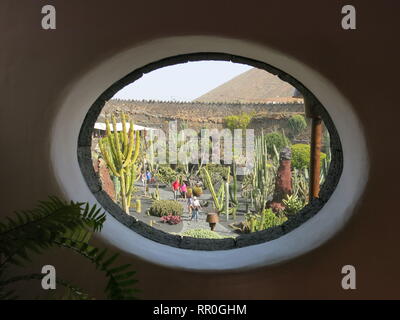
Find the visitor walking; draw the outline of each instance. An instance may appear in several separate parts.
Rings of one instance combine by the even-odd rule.
[[[188,196],[187,201],[188,211],[190,215],[192,214],[193,204],[194,200],[192,196],[190,194],[189,197]]]
[[[198,217],[199,211],[201,207],[200,203],[196,196],[193,197],[193,198],[192,215],[190,220],[192,221],[194,217],[195,219],[195,221],[198,222]]]
[[[144,195],[146,195],[146,175],[144,171],[141,171],[140,180],[141,178],[142,185],[144,189]]]
[[[185,199],[186,199],[187,187],[186,183],[184,181],[180,188],[181,196]]]
[[[152,178],[152,174],[151,174],[150,170],[147,169],[146,174],[147,185],[148,184],[150,184]]]
[[[179,179],[176,179],[172,184],[173,192],[174,196],[174,200],[177,200],[177,196],[180,186],[180,184]]]

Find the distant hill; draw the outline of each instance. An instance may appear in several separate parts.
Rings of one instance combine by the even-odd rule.
[[[253,68],[237,76],[194,100],[200,102],[259,102],[280,101],[282,102],[286,100],[290,101],[294,97],[298,97],[298,93],[295,93],[296,89],[286,82],[281,80],[276,76],[261,69]]]

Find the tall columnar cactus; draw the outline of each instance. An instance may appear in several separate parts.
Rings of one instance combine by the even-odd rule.
[[[120,190],[119,195],[122,202],[122,206],[125,212],[129,214],[129,208],[130,206],[132,193],[134,189],[134,184],[138,177],[137,176],[138,168],[137,161],[140,149],[140,135],[139,131],[134,131],[134,125],[132,120],[129,121],[129,132],[127,129],[127,124],[126,115],[122,113],[121,117],[122,127],[122,131],[117,130],[116,118],[112,115],[111,119],[113,128],[112,132],[109,120],[106,118],[106,136],[98,141],[101,153],[106,162],[109,169],[114,176],[118,179],[120,186]]]
[[[142,142],[142,150],[147,150],[147,151],[144,155],[144,162],[146,165],[150,170],[150,171],[155,173],[157,172],[159,167],[158,163],[155,159],[156,154],[154,145],[158,139],[154,137],[154,135],[153,131],[149,131],[149,132],[144,131],[143,134],[144,138]],[[147,139],[146,137],[147,135],[151,136]]]
[[[136,211],[137,213],[141,213],[141,201],[140,199],[136,199],[135,206]]]
[[[232,169],[233,182],[229,189],[230,193],[230,201],[232,205],[232,208],[233,218],[236,219],[236,211],[239,204],[237,195],[238,193],[237,174],[236,166],[236,162],[233,162]]]
[[[228,217],[229,211],[226,205],[225,196],[229,197],[229,194],[226,194],[225,188],[225,184],[226,183],[222,182],[218,191],[218,192],[215,191],[210,175],[206,167],[202,168],[203,175],[203,179],[208,189],[209,189],[213,199],[215,209],[219,212],[218,213],[226,212]],[[230,167],[227,174],[227,181],[229,184],[230,171]]]
[[[327,151],[327,155],[325,159],[323,159],[321,167],[320,178],[320,185],[323,185],[324,181],[325,182],[327,175],[328,177],[329,168],[331,161],[331,152],[329,148]]]
[[[262,212],[265,208],[266,203],[269,197],[273,191],[273,186],[274,176],[271,168],[267,161],[267,144],[263,134],[255,140],[255,152],[253,174],[253,189],[251,193],[252,202],[254,203],[256,213],[257,212]]]

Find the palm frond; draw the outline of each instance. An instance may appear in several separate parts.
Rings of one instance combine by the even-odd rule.
[[[103,249],[101,250],[86,243],[69,238],[61,238],[54,241],[58,246],[67,248],[73,250],[92,262],[98,270],[102,271],[108,279],[108,280],[105,290],[108,299],[117,300],[127,300],[136,299],[135,295],[138,291],[137,289],[133,289],[132,286],[138,282],[134,277],[136,273],[129,264],[115,266],[115,262],[120,254],[109,254],[107,249]]]
[[[15,215],[0,222],[0,299],[16,299],[15,291],[5,289],[10,284],[17,281],[37,279],[42,279],[43,274],[34,274],[5,278],[5,269],[10,265],[24,266],[25,262],[30,262],[30,255],[35,254],[40,254],[48,248],[56,246],[70,249],[88,259],[101,271],[105,274],[108,280],[105,292],[109,299],[134,299],[137,291],[131,287],[138,281],[134,277],[135,271],[131,270],[131,265],[115,265],[118,254],[109,254],[107,250],[94,247],[89,244],[92,234],[101,230],[106,216],[100,209],[85,203],[72,202],[68,203],[56,197],[50,197],[45,201],[41,201],[34,209],[15,212]],[[67,288],[62,298],[69,299],[89,299],[88,295],[79,288],[63,280],[57,278],[56,282]]]
[[[83,203],[67,202],[63,201],[58,198],[53,196],[46,201],[40,201],[37,207],[32,210],[26,211],[19,211],[15,213],[15,217],[6,217],[6,220],[0,224],[0,251],[3,255],[3,259],[0,263],[0,267],[6,263],[10,263],[20,265],[29,260],[28,250],[39,253],[52,246],[53,240],[61,235],[79,232],[87,233],[100,231],[105,220],[105,214],[94,206],[91,209],[88,204],[82,209]]]
[[[76,300],[87,300],[91,297],[80,288],[63,279],[58,278],[57,276],[56,281],[57,285],[60,285],[66,289],[62,294],[61,299]],[[5,288],[9,285],[17,282],[24,281],[38,280],[42,280],[43,274],[34,273],[12,277],[6,280],[0,281],[0,289]],[[8,290],[3,292],[0,290],[0,300],[13,300],[18,298],[14,290]],[[60,298],[55,291],[49,291],[48,299],[58,299]]]

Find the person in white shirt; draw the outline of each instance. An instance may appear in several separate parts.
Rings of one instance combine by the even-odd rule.
[[[198,220],[198,214],[201,207],[200,203],[196,196],[194,196],[193,199],[192,210],[192,214],[191,219],[192,221],[194,217],[197,223]]]
[[[187,198],[187,203],[189,214],[192,214],[193,204],[194,201],[193,196],[191,196]]]

